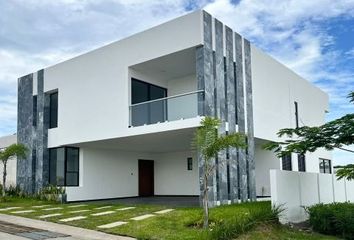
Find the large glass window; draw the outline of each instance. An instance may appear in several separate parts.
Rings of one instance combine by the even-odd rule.
[[[58,92],[54,92],[56,93],[52,93],[49,95],[50,101],[50,108],[49,112],[50,116],[49,128],[56,128],[58,125]]]
[[[79,186],[79,149],[70,147],[63,147],[61,148],[54,148],[49,150],[50,163],[49,176],[49,180],[50,184],[58,186]]]
[[[165,121],[166,117],[166,101],[155,101],[150,103],[146,104],[137,105],[132,108],[132,126],[139,126],[145,124],[150,124]],[[131,92],[132,104],[136,104],[158,99],[163,98],[167,96],[167,89],[151,84],[136,79],[132,79],[132,87]]]
[[[320,173],[332,173],[331,164],[331,160],[327,159],[321,159],[320,157],[319,162]]]
[[[292,161],[291,154],[289,154],[282,157],[282,169],[285,170],[292,171]]]

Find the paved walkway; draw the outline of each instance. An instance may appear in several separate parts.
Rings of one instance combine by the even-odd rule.
[[[134,238],[127,237],[107,234],[105,233],[81,228],[43,221],[26,218],[15,216],[10,215],[0,214],[0,221],[6,222],[32,228],[36,228],[47,231],[64,234],[64,235],[68,235],[71,237],[57,238],[54,239],[58,240],[103,240],[101,239],[110,240],[133,240]],[[7,234],[0,231],[0,239],[19,240],[24,240],[24,239],[28,240],[28,238],[25,238]]]

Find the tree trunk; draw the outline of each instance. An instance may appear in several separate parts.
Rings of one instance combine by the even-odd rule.
[[[2,193],[2,197],[5,197],[5,187],[6,183],[7,169],[7,163],[5,160],[3,163],[3,184]]]
[[[204,175],[204,179],[203,186],[204,184],[203,195],[203,209],[204,221],[203,226],[206,230],[207,229],[209,225],[209,221],[208,204],[208,188],[207,183],[208,185],[208,179],[207,172],[205,172]],[[204,170],[207,171],[207,169]]]

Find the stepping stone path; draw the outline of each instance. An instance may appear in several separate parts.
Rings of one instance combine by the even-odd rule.
[[[92,211],[90,210],[78,210],[74,211],[70,211],[69,213],[78,213]]]
[[[97,210],[106,209],[107,208],[111,208],[113,206],[105,206],[101,207],[95,208]]]
[[[32,206],[32,208],[41,208],[48,207],[51,205],[39,205],[35,206]]]
[[[133,209],[136,207],[127,207],[123,208],[117,209],[119,211],[123,211]]]
[[[68,222],[72,221],[79,220],[87,218],[86,216],[76,216],[78,217],[73,217],[59,220],[59,221],[64,222]]]
[[[44,211],[49,211],[56,210],[60,210],[64,208],[61,207],[56,207],[52,208],[42,209]]]
[[[166,209],[164,210],[160,210],[162,211],[153,212],[156,214],[164,214],[175,210],[173,209]]]
[[[127,222],[117,221],[119,222],[115,222],[99,226],[97,227],[99,228],[106,229],[115,227],[120,226],[126,224],[127,224]]]
[[[0,211],[4,211],[18,209],[23,207],[6,207],[8,208],[4,208],[0,209]]]
[[[103,212],[91,214],[93,216],[99,216],[111,214],[116,212],[114,211],[105,211],[107,212]]]
[[[132,220],[138,221],[143,220],[154,216],[156,215],[150,214],[145,214],[147,215],[143,215],[136,217],[130,219]]]
[[[26,213],[35,212],[35,210],[24,210],[20,211],[16,211],[10,213],[19,214]]]
[[[68,208],[77,208],[86,206],[88,205],[82,204],[80,205],[76,205],[68,206]]]
[[[63,215],[60,213],[54,213],[56,214],[51,214],[39,216],[39,218],[43,219],[46,218],[58,216]]]

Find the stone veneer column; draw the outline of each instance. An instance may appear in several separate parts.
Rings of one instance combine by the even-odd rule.
[[[229,27],[225,26],[225,33],[226,55],[226,80],[227,92],[226,96],[227,100],[228,130],[229,133],[236,133],[236,97],[235,92],[236,88],[235,81],[234,66],[233,53],[234,55],[233,46],[233,31]],[[229,166],[229,178],[230,192],[229,199],[233,202],[238,202],[238,184],[237,153],[236,148],[229,148],[229,158],[228,162]]]
[[[205,116],[214,116],[215,112],[214,99],[214,89],[213,68],[212,45],[212,19],[211,15],[203,11],[203,29],[204,45],[196,49],[196,68],[197,82],[198,90],[204,90],[204,102],[201,102],[201,98],[198,98],[198,113],[204,113]],[[215,171],[210,178],[208,183],[209,201],[209,206],[214,206],[216,203],[216,176]],[[202,157],[200,153],[198,153],[199,174],[200,180],[200,198],[202,201],[203,186],[204,166]],[[215,159],[210,160],[215,162]]]
[[[235,55],[236,59],[235,63],[236,69],[236,80],[237,112],[237,117],[238,131],[241,133],[245,133],[245,117],[244,94],[244,90],[243,67],[243,50],[242,37],[237,33],[235,33]],[[240,197],[241,201],[247,201],[248,197],[247,168],[246,155],[245,150],[241,149],[238,152],[238,165],[239,183]]]
[[[17,183],[25,192],[29,193],[33,193],[33,156],[32,158],[34,137],[33,122],[33,73],[18,79],[18,112],[17,135],[17,142],[26,146],[28,150],[25,158],[17,158]]]
[[[226,127],[225,127],[227,119],[225,96],[225,80],[224,57],[224,42],[223,29],[224,27],[222,23],[216,19],[215,20],[215,72],[216,104],[215,108],[216,112],[216,116],[221,120],[221,124],[218,130],[220,135],[226,135]],[[226,154],[226,150],[223,150],[218,153],[218,167],[217,165],[218,173],[218,199],[222,205],[228,202],[228,182],[227,173]]]
[[[37,128],[36,135],[36,152],[37,154],[35,174],[35,192],[39,191],[42,187],[48,183],[49,173],[49,160],[47,144],[47,140],[49,124],[49,97],[44,92],[44,70],[40,70],[37,74],[37,125],[36,130]]]
[[[251,54],[250,42],[244,38],[244,47],[245,69],[246,98],[247,112],[247,134],[248,136],[247,141],[248,149],[247,153],[248,171],[248,179],[249,199],[255,202],[256,198],[256,193],[255,172],[255,168],[254,153],[255,149],[254,142],[254,133],[253,122],[254,124],[253,115],[253,110],[252,87]]]

